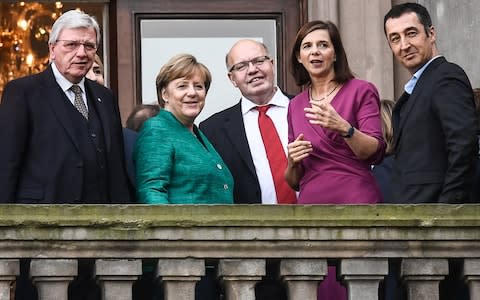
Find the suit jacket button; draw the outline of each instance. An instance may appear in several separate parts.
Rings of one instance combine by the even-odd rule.
[[[222,165],[220,164],[215,165],[217,166],[217,168],[221,170],[222,169]]]
[[[224,184],[224,190],[227,190],[228,189],[228,185],[226,184]]]

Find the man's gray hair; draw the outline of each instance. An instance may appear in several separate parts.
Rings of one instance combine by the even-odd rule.
[[[96,42],[98,47],[100,40],[100,28],[97,22],[94,17],[87,14],[81,11],[77,10],[71,10],[62,14],[54,23],[50,34],[48,44],[55,44],[60,34],[63,29],[89,28],[93,28],[96,33]]]

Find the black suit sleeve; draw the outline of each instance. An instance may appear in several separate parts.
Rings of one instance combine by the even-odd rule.
[[[468,196],[464,195],[465,187],[471,186],[470,185],[473,174],[470,174],[471,166],[475,163],[473,159],[478,148],[476,132],[477,119],[474,105],[472,89],[464,72],[459,67],[455,66],[446,72],[444,69],[438,71],[446,73],[437,75],[439,79],[436,83],[433,89],[432,102],[433,110],[437,115],[441,125],[445,138],[445,144],[448,156],[447,170],[445,174],[443,188],[438,202],[451,203],[457,203],[465,200]]]
[[[0,106],[0,139],[3,143],[0,147],[0,203],[11,203],[15,202],[16,193],[16,189],[23,156],[27,146],[29,122],[28,107],[26,99],[23,94],[24,89],[20,87],[17,80],[6,85]]]

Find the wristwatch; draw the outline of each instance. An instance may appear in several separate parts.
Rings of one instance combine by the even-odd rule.
[[[355,129],[351,124],[350,127],[345,135],[342,135],[342,137],[347,138],[351,138],[353,136]]]

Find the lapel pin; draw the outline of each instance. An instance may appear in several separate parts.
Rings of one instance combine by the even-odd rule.
[[[102,102],[101,98],[97,98],[98,103],[99,102]]]

